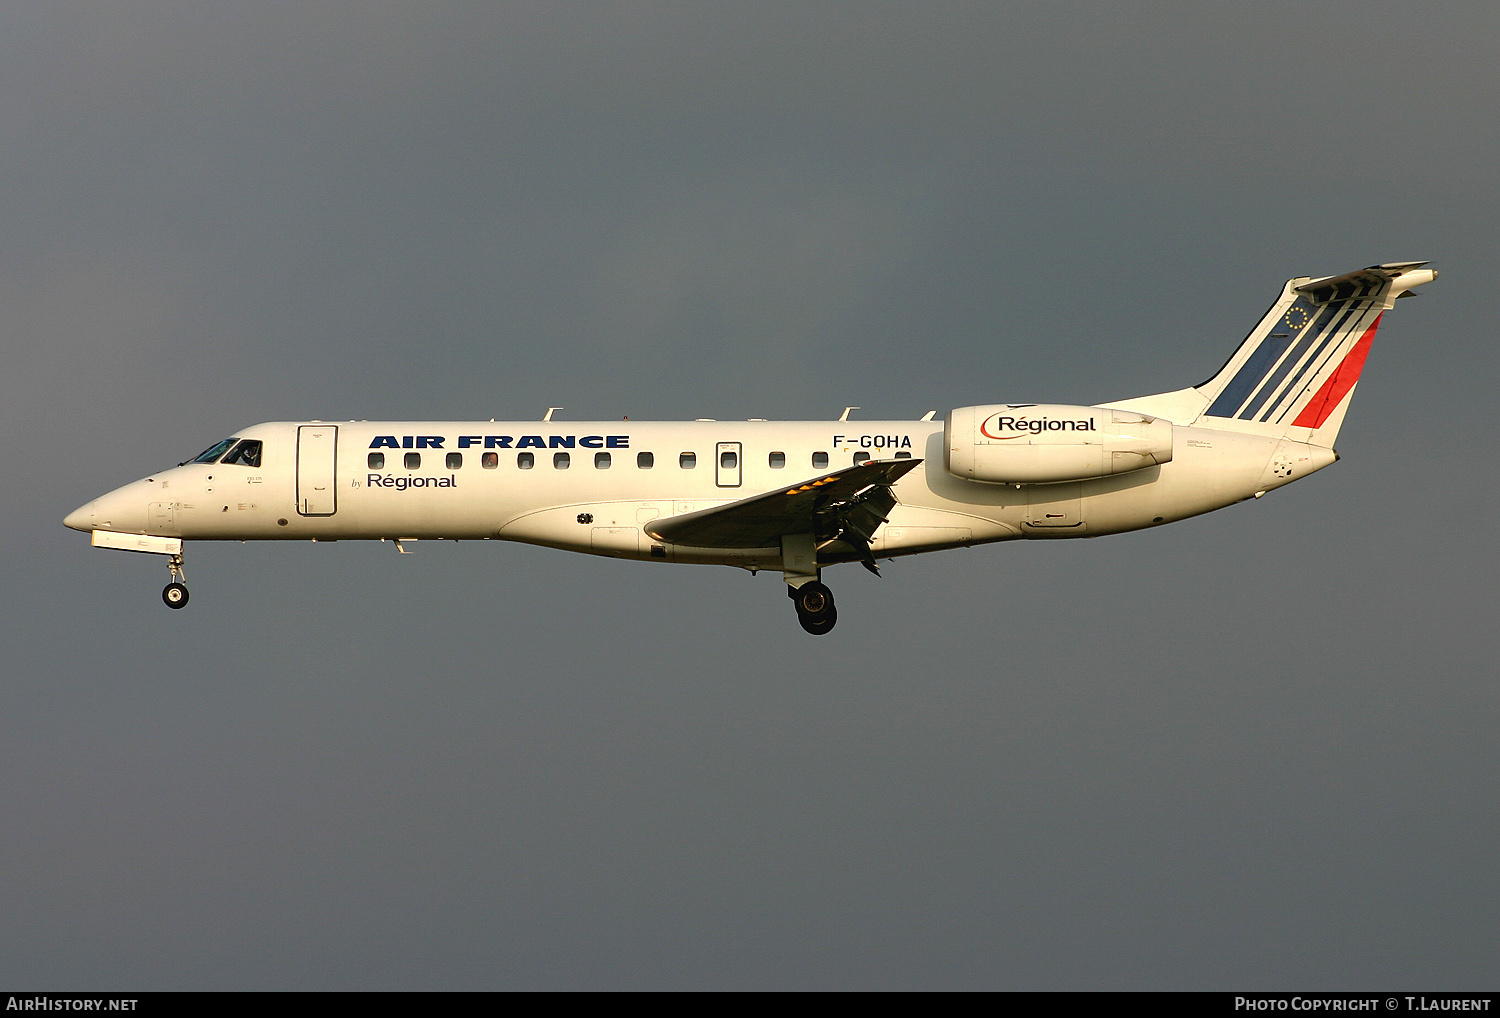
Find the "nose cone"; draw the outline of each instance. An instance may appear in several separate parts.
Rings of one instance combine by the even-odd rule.
[[[68,514],[63,521],[66,527],[80,531],[89,532],[94,529],[94,502],[90,502]]]

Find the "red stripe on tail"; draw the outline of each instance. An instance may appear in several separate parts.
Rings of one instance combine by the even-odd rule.
[[[1316,429],[1324,423],[1354,386],[1359,378],[1383,312],[1369,327],[1293,422],[1292,426]]]

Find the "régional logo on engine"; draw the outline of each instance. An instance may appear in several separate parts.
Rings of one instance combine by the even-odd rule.
[[[981,434],[991,439],[1008,440],[1030,435],[1036,435],[1051,431],[1097,431],[1094,419],[1053,419],[1045,417],[1030,418],[998,413],[985,420],[980,427]],[[997,431],[1011,434],[996,434]]]

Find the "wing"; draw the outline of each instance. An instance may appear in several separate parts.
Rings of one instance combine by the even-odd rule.
[[[729,504],[651,522],[644,527],[648,535],[667,542],[695,547],[734,548],[778,548],[783,535],[814,533],[826,537],[862,534],[865,543],[895,502],[890,486],[922,462],[920,458],[869,462]]]

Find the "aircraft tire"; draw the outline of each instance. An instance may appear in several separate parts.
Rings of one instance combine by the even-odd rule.
[[[830,611],[819,617],[815,617],[799,614],[799,622],[805,631],[813,635],[825,635],[833,629],[837,620],[836,612]]]
[[[794,603],[799,616],[805,615],[816,617],[833,610],[833,596],[831,590],[820,582],[813,581],[797,588],[794,593]]]
[[[185,607],[189,599],[189,593],[186,587],[180,583],[174,582],[169,584],[162,590],[162,597],[164,602],[169,608],[178,609]]]
[[[806,632],[815,635],[823,635],[832,630],[837,620],[837,612],[832,592],[820,582],[812,582],[797,588],[793,594],[793,598],[799,623]]]

